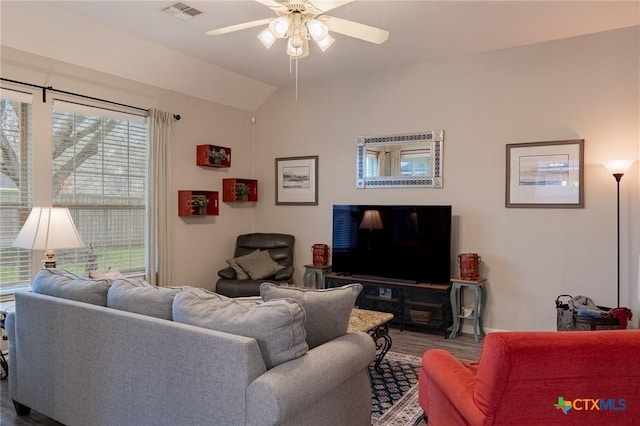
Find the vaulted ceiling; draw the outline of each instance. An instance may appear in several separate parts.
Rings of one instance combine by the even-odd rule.
[[[543,42],[631,26],[640,25],[640,7],[638,1],[354,1],[329,11],[329,15],[387,29],[390,33],[389,40],[380,46],[334,33],[335,43],[325,53],[312,44],[309,56],[298,61],[298,82],[304,83],[309,81],[375,72],[425,61]],[[55,23],[40,22],[45,27],[38,37],[38,55],[47,51],[46,44],[56,42],[56,35],[48,33],[47,24],[62,32],[82,21],[90,25],[79,26],[75,36],[85,41],[97,37],[95,45],[102,49],[102,55],[116,55],[118,46],[104,48],[104,33],[97,30],[108,28],[138,43],[152,43],[205,64],[243,76],[246,88],[259,87],[260,97],[268,96],[274,89],[294,85],[295,63],[291,68],[284,41],[280,40],[268,50],[255,37],[266,25],[217,36],[206,36],[206,30],[276,16],[269,8],[255,1],[181,1],[203,13],[188,20],[179,19],[161,10],[175,2],[165,1],[66,1],[28,2],[28,14],[18,12],[23,5],[8,6],[15,2],[4,0],[0,3],[2,10],[2,40],[6,40],[9,47],[29,50],[29,46],[14,33],[22,29],[13,20],[32,20],[40,7],[55,12]],[[74,59],[68,51],[65,60],[92,67],[91,60],[86,54]],[[256,101],[236,106],[246,109],[255,108]],[[74,49],[71,42],[66,51]],[[121,66],[136,66],[130,62]],[[166,72],[176,72],[170,66]],[[144,59],[143,49],[139,59]]]

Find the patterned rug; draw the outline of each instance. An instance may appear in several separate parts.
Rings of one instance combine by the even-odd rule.
[[[418,402],[418,391],[417,387],[418,373],[421,363],[421,359],[415,356],[393,352],[388,352],[380,365],[383,370],[382,376],[373,369],[373,362],[369,367],[372,386],[372,426],[414,426],[422,420],[423,412]]]

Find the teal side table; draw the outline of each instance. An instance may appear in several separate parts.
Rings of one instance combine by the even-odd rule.
[[[474,339],[477,343],[480,337],[485,337],[485,333],[482,320],[484,309],[484,305],[486,301],[486,278],[480,278],[477,280],[468,280],[460,278],[451,278],[452,285],[451,292],[451,305],[453,312],[453,324],[451,333],[449,338],[455,338],[459,332],[462,320],[467,319],[473,320]],[[466,315],[463,309],[463,303],[461,290],[465,287],[471,289],[474,293],[473,312]]]
[[[310,264],[311,265],[304,265],[305,271],[303,277],[303,288],[311,288],[322,289],[325,287],[324,280],[325,274],[331,272],[332,268],[331,265],[319,266],[314,265]]]

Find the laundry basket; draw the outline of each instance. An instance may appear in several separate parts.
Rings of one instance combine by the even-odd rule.
[[[577,316],[569,303],[573,297],[569,295],[559,295],[556,299],[555,303],[557,315],[557,331],[586,331],[595,330],[618,329],[619,327],[617,319],[604,317],[598,318]],[[601,306],[596,306],[602,310],[607,311],[611,308]]]
[[[570,331],[575,330],[575,326],[573,316],[573,312],[570,308],[568,303],[572,296],[568,295],[559,295],[556,299],[555,303],[557,314],[557,331]]]

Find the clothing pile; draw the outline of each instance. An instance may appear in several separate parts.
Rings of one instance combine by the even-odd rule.
[[[621,307],[617,308],[613,308],[604,315],[606,317],[613,318],[617,319],[620,329],[626,329],[628,321],[632,320],[632,313],[630,309],[625,307]]]
[[[626,329],[628,322],[632,317],[632,311],[625,307],[620,307],[612,309],[599,306],[589,297],[580,295],[575,297],[567,295],[560,295],[556,300],[556,305],[558,316],[558,331],[574,330],[574,315],[577,317],[584,317],[597,319],[610,320],[612,326],[617,323],[618,329]],[[565,304],[559,300],[563,297],[568,297],[569,299]],[[610,324],[600,324],[604,326]]]

